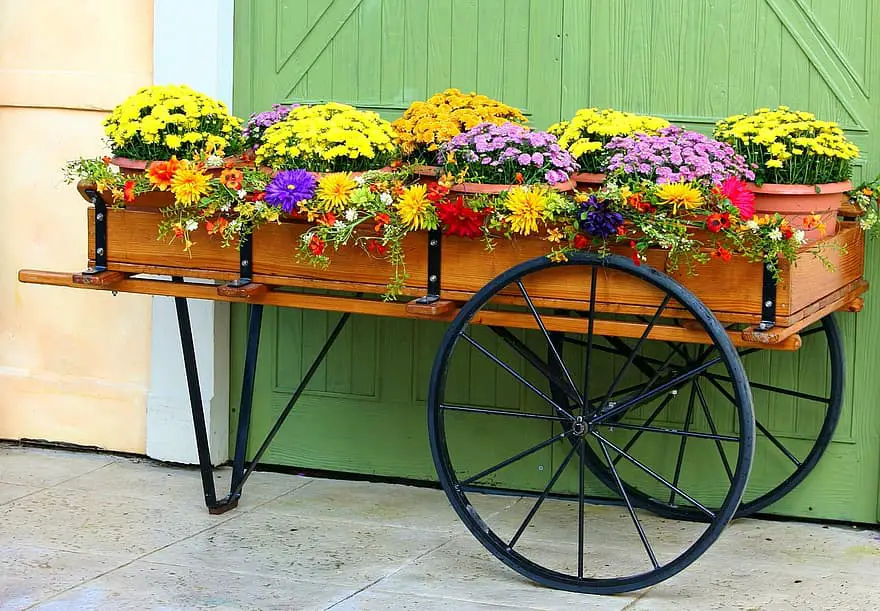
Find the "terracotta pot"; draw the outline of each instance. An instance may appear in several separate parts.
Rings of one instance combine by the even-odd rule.
[[[438,181],[441,171],[441,166],[421,165],[412,167],[413,174],[418,177],[418,182],[421,184],[432,184]]]
[[[806,239],[810,241],[837,234],[837,215],[840,207],[849,200],[845,193],[853,188],[850,180],[844,182],[808,185],[765,184],[759,187],[752,183],[748,183],[748,187],[755,195],[755,214],[771,214],[778,213],[788,220],[793,228],[805,230]],[[819,228],[808,229],[804,228],[804,218],[813,215],[820,215],[821,221],[825,226],[824,234]]]
[[[519,186],[529,186],[527,185],[501,184],[465,183],[459,183],[450,187],[450,192],[476,194],[499,194],[510,190]],[[552,188],[563,192],[572,190],[575,185],[574,180],[569,180],[565,182],[552,185]]]
[[[151,164],[161,162],[154,160],[138,160],[115,156],[110,158],[109,162],[120,168],[120,173],[126,175],[137,174],[141,174],[149,168]],[[213,176],[219,176],[227,164],[233,167],[245,167],[253,164],[241,156],[231,156],[223,159],[224,163],[224,167],[210,168],[206,168],[206,172]]]
[[[592,173],[582,172],[571,175],[571,177],[577,184],[577,190],[579,191],[590,192],[598,190],[606,180],[606,175],[602,173]]]

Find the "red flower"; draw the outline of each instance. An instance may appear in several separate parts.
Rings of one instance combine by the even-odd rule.
[[[219,217],[216,222],[210,220],[206,221],[206,226],[207,232],[211,235],[222,232],[230,222],[225,217]]]
[[[640,212],[645,213],[652,213],[656,211],[656,208],[649,202],[644,201],[639,193],[636,193],[629,196],[627,200],[629,204]]]
[[[587,249],[590,245],[590,240],[580,233],[574,236],[573,243],[574,248],[581,250]]]
[[[328,212],[323,215],[319,222],[328,226],[331,226],[335,224],[337,220],[336,216],[332,212]]]
[[[636,266],[640,266],[641,262],[638,251],[636,248],[636,242],[632,240],[630,242],[630,246],[633,250],[631,257]]]
[[[308,247],[313,256],[318,256],[322,255],[326,247],[326,243],[316,235],[313,235],[309,243]]]
[[[388,251],[388,247],[382,244],[376,240],[369,240],[367,244],[367,249],[370,253],[380,257],[385,255]]]
[[[755,210],[754,203],[754,194],[747,187],[746,183],[739,179],[734,177],[728,177],[720,185],[721,195],[731,202],[730,203],[738,209],[740,217],[744,220],[750,220],[754,215]]]
[[[712,232],[716,233],[722,230],[730,228],[730,218],[729,213],[713,213],[707,218],[706,225],[706,229]]]
[[[481,230],[485,215],[480,213],[465,205],[463,197],[459,196],[454,200],[445,202],[435,205],[438,218],[446,227],[446,234],[467,238],[476,238],[482,235]]]
[[[245,200],[250,202],[263,201],[265,197],[265,192],[260,191],[262,192],[258,192],[246,195]]]
[[[112,157],[106,156],[104,156],[101,158],[103,163],[105,166],[109,166],[111,158]]]
[[[514,181],[516,184],[522,184],[524,180],[523,176],[521,172],[517,172],[515,176]]]
[[[134,188],[135,186],[135,181],[130,180],[125,182],[123,191],[124,201],[128,203],[134,202],[135,198]]]
[[[712,252],[712,256],[720,259],[725,262],[729,262],[733,256],[730,251],[721,246],[717,246],[717,248]]]
[[[787,224],[780,227],[783,239],[788,240],[790,239],[795,235],[790,225]]]
[[[449,189],[446,187],[437,183],[433,183],[428,187],[427,196],[428,200],[435,204],[444,198],[448,193]]]
[[[176,238],[180,238],[184,237],[184,231],[183,227],[179,226],[175,226],[173,229],[173,232]]]
[[[385,213],[380,213],[373,218],[376,222],[374,227],[374,231],[378,233],[382,231],[386,225],[390,222],[390,216]]]

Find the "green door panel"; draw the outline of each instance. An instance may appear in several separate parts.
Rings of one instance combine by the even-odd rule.
[[[659,115],[707,133],[719,117],[784,103],[839,122],[863,152],[854,173],[857,180],[880,173],[880,49],[873,26],[880,17],[880,0],[628,0],[624,3],[599,0],[235,0],[234,111],[241,117],[279,102],[339,101],[375,111],[392,120],[414,101],[450,86],[495,96],[526,111],[534,127],[543,128],[585,106],[607,106]],[[425,404],[429,371],[444,328],[443,324],[354,316],[264,460],[274,464],[422,479],[435,478],[427,440]],[[847,349],[846,401],[835,441],[816,469],[799,488],[769,509],[776,513],[867,522],[880,522],[880,377],[875,372],[880,341],[880,306],[869,292],[863,313],[838,315]],[[250,449],[252,455],[339,315],[268,308],[264,320]],[[456,449],[482,464],[548,438],[549,427],[528,421],[508,429],[462,419]],[[511,409],[541,409],[488,361],[471,357],[452,365],[465,382],[457,390],[462,401]],[[828,375],[821,354],[804,351],[794,362],[768,353],[746,364],[753,380],[779,384],[796,383],[805,393],[822,387]],[[761,402],[756,392],[756,413],[780,439],[799,439],[816,424],[809,411],[792,398]],[[565,457],[560,446],[498,473],[498,484],[527,487]],[[232,398],[238,397],[246,328],[246,308],[233,305]],[[762,449],[756,456],[752,482],[772,480],[777,457]],[[877,285],[877,244],[868,243],[866,277]],[[572,487],[570,472],[560,482]],[[604,493],[597,482],[589,490]]]

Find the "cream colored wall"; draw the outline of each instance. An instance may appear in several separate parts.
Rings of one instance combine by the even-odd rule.
[[[153,0],[0,0],[0,174],[0,438],[60,441],[140,453],[144,451],[150,339],[150,298],[20,284],[15,279],[19,268],[78,271],[86,265],[86,205],[73,188],[63,183],[60,170],[66,160],[78,157],[103,155],[101,121],[108,110],[138,88],[152,82],[153,48]]]

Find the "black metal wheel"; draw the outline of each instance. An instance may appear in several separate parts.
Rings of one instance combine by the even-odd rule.
[[[795,352],[742,348],[737,351],[749,376],[756,415],[756,439],[755,468],[735,518],[753,515],[779,500],[800,484],[815,467],[832,440],[842,409],[844,395],[845,361],[842,336],[832,313],[801,332],[803,347]],[[681,427],[698,434],[714,434],[729,432],[724,425],[732,420],[730,410],[735,404],[735,398],[723,384],[730,379],[714,365],[692,380],[687,410],[676,414],[661,410],[628,418],[625,424],[631,426],[651,426],[660,418],[666,426]],[[687,476],[687,469],[696,469],[705,478],[729,476],[729,449],[724,444],[689,446],[682,440],[678,447],[668,446],[667,460],[676,464],[675,479]],[[674,496],[658,497],[633,482],[624,481],[627,491],[634,504],[668,518],[703,520],[706,516],[687,504],[680,504]],[[616,490],[617,484],[614,475],[605,465],[600,452],[587,448],[587,465],[610,490]],[[637,433],[627,440],[625,448],[638,458],[643,444],[648,453],[656,452],[658,442],[649,435]],[[643,377],[651,377],[660,362],[656,359],[645,358],[638,363]],[[627,349],[618,338],[606,338],[610,350],[624,355]],[[581,340],[566,336],[561,338],[560,347],[567,344],[582,344]],[[703,417],[698,422],[693,415],[701,413]]]
[[[522,263],[494,279],[465,304],[448,329],[434,361],[428,395],[429,432],[432,454],[440,483],[461,520],[480,543],[509,567],[545,586],[584,593],[609,594],[645,588],[669,578],[697,560],[719,536],[738,507],[747,483],[754,447],[754,422],[749,384],[736,351],[722,325],[695,296],[665,274],[622,257],[580,253],[558,264],[543,257]],[[669,405],[707,369],[716,368],[725,379],[719,382],[733,397],[733,434],[697,435],[685,427],[651,426],[625,428],[629,416]],[[662,439],[726,444],[730,476],[709,485],[676,477],[666,468],[664,455],[636,458],[617,435],[621,432],[645,432]],[[529,292],[562,265],[583,276],[583,318],[560,317]],[[619,279],[644,283],[657,298],[644,324],[629,315],[611,314],[596,293]],[[655,517],[632,502],[626,483],[645,480],[705,515],[705,522]],[[708,344],[674,344],[675,350],[653,336],[686,311]],[[604,346],[599,335],[624,328],[631,339],[626,355],[598,365]],[[585,349],[576,358],[560,352],[557,331],[566,324],[584,328],[579,338]],[[615,482],[619,502],[608,499],[607,491],[589,476],[591,458],[600,459]],[[646,359],[655,360],[664,349],[667,353],[649,379],[633,383]],[[495,390],[487,395],[471,383],[477,378]],[[702,357],[698,365],[682,354]]]

